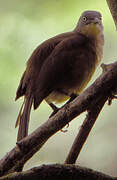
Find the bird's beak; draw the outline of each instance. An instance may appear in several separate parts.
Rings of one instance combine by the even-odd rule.
[[[100,24],[100,19],[96,17],[95,19],[94,17],[93,23],[96,24]]]

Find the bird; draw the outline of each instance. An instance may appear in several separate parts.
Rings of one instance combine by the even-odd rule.
[[[72,31],[63,33],[49,39],[43,42],[35,49],[30,57],[27,62],[25,70],[21,78],[18,88],[16,92],[16,96],[15,100],[19,99],[20,97],[24,96],[24,101],[20,109],[15,126],[15,127],[19,126],[17,138],[17,142],[25,138],[28,134],[28,130],[31,108],[34,107],[34,110],[38,108],[42,101],[45,100],[47,103],[53,110],[51,117],[60,109],[55,105],[58,103],[62,103],[64,102],[69,103],[74,100],[77,96],[81,94],[83,90],[87,85],[93,75],[103,56],[104,38],[102,19],[102,16],[100,12],[92,10],[87,10],[82,13],[75,27]]]

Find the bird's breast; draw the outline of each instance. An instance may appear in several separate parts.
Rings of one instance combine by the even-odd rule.
[[[82,56],[78,57],[78,60],[75,59],[76,63],[73,63],[72,67],[71,65],[71,70],[68,70],[70,71],[66,73],[64,81],[60,84],[58,88],[62,90],[68,94],[68,96],[67,96],[63,93],[62,93],[57,90],[55,90],[46,98],[48,102],[52,102],[59,103],[66,101],[72,93],[79,95],[86,86],[90,80],[95,70],[96,66],[96,56],[91,54],[87,53],[87,55],[85,55],[83,54]]]
[[[65,94],[58,92],[60,91],[55,90],[47,97],[48,101],[52,102],[59,103],[63,102],[68,99],[71,94],[73,93],[78,95],[79,94],[80,94],[87,85],[95,71],[97,66],[99,63],[102,57],[103,53],[103,49],[104,41],[103,36],[102,34],[98,34],[98,35],[93,43],[92,45],[92,43],[83,47],[80,49],[80,53],[77,54],[76,51],[74,54],[70,54],[69,52],[69,57],[71,64],[66,73],[63,81],[60,81],[63,83],[59,84],[59,86],[58,88],[62,90],[68,94],[69,96],[66,96]],[[77,51],[79,52],[79,48]],[[69,61],[68,63],[70,64]]]

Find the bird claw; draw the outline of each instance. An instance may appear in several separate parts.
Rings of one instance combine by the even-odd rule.
[[[68,129],[67,128],[69,127],[69,123],[68,123],[65,130],[61,129],[60,131],[64,133],[68,132]]]

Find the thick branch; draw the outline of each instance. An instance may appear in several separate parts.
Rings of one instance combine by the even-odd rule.
[[[117,178],[111,177],[102,173],[86,168],[81,167],[73,165],[63,165],[57,164],[55,165],[44,165],[39,167],[33,168],[30,170],[24,172],[9,174],[8,176],[0,178],[0,180],[33,180],[31,179],[37,180],[41,179],[46,180],[117,180]]]
[[[100,112],[103,106],[106,101],[106,97],[105,99],[100,100],[100,104],[98,104],[93,107],[92,108],[89,112],[88,110],[88,113],[81,127],[79,133],[78,131],[78,135],[77,135],[70,151],[65,161],[66,164],[75,164],[76,161],[84,144],[86,140],[87,139],[90,132]]]
[[[117,0],[107,0],[107,3],[109,7],[111,13],[116,26],[116,31],[117,29]]]
[[[110,95],[117,87],[116,81],[117,79],[117,61],[110,66],[110,67],[108,71],[103,73],[91,86],[87,89],[77,98],[72,102],[60,110],[55,116],[51,118],[34,132],[30,135],[22,140],[8,153],[6,155],[3,159],[0,160],[0,176],[2,176],[8,173],[16,171],[16,170],[34,155],[44,144],[48,139],[49,138],[59,130],[65,126],[69,122],[74,118],[83,112],[90,109],[90,108],[94,106],[100,102],[100,99],[104,99],[110,96]]]

